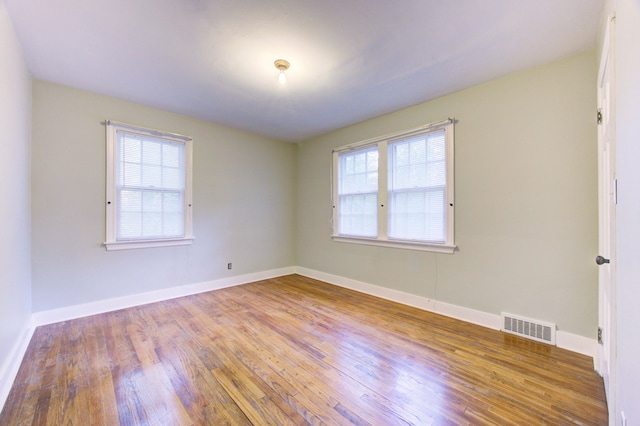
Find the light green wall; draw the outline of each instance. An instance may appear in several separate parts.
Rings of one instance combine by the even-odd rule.
[[[597,270],[593,260],[597,250],[597,214],[596,67],[595,53],[590,51],[547,65],[508,76],[438,99],[336,131],[299,144],[298,150],[297,227],[297,265],[489,313],[507,312],[556,323],[560,330],[594,338],[597,325]],[[332,148],[447,118],[456,117],[455,137],[456,241],[460,252],[448,255],[332,242],[330,236],[330,165]]]
[[[179,115],[108,97],[36,80],[33,86],[32,224],[33,290],[33,311],[40,311],[222,278],[295,265],[294,245],[295,146]],[[107,252],[101,245],[105,237],[105,130],[101,122],[108,119],[189,135],[194,139],[193,199],[195,240],[192,246],[142,249]],[[233,271],[227,271],[227,262],[233,262]]]
[[[19,45],[3,1],[0,0],[0,136],[0,192],[2,199],[0,203],[0,407],[4,401],[6,391],[4,377],[9,367],[11,352],[19,340],[21,331],[27,326],[31,312],[31,269],[30,246],[30,171],[31,79],[23,60]]]
[[[34,312],[286,266],[297,265],[491,313],[503,311],[557,323],[560,330],[594,338],[597,321],[597,271],[592,260],[597,251],[596,128],[594,123],[596,60],[594,51],[519,73],[315,138],[296,146],[112,98],[38,81],[33,83],[33,296]],[[453,116],[456,120],[456,241],[461,251],[448,255],[331,242],[330,236],[330,168],[331,148]],[[107,118],[189,135],[194,138],[194,215],[196,240],[193,246],[109,252],[99,245],[104,239],[104,127],[99,123]],[[234,262],[234,271],[226,271],[226,262]]]

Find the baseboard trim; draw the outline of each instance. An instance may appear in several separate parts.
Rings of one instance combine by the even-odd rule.
[[[596,369],[598,346],[597,340],[559,330],[556,333],[556,346],[585,355],[593,357],[594,363],[594,369]]]
[[[39,326],[94,315],[117,310],[176,298],[249,283],[295,273],[295,267],[287,267],[275,269],[192,284],[180,286],[154,291],[82,304],[51,310],[36,312],[32,315],[34,325]]]
[[[12,386],[14,382],[31,339],[35,330],[35,326],[30,318],[23,327],[10,352],[9,355],[3,364],[0,370],[0,411],[1,411],[9,395]]]
[[[500,330],[500,316],[447,303],[383,287],[323,272],[302,267],[296,267],[296,273],[311,278],[326,282],[374,296],[400,303],[410,306],[462,320],[496,330]]]
[[[296,267],[295,272],[301,275],[385,299],[475,324],[496,330],[501,330],[501,315],[488,313],[447,303],[363,282],[303,267]],[[574,352],[593,357],[595,366],[597,355],[597,342],[593,339],[558,330],[556,336],[556,346]]]
[[[463,307],[348,278],[298,266],[286,267],[181,286],[150,292],[82,304],[51,310],[36,312],[32,314],[30,322],[24,327],[8,359],[2,367],[0,383],[0,407],[3,406],[35,328],[39,326],[137,306],[220,289],[296,273],[360,292],[454,318],[496,330],[501,329],[501,319],[498,315]],[[594,368],[597,362],[597,342],[593,339],[558,330],[556,338],[556,346],[594,358]]]

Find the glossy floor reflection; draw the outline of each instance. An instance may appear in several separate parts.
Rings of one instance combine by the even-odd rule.
[[[293,275],[41,327],[36,330],[0,419],[1,425],[44,424],[125,424],[129,425],[158,424],[253,424],[257,425],[316,424],[426,425],[431,424],[607,424],[607,413],[602,381],[593,370],[592,358],[348,290],[300,276]]]

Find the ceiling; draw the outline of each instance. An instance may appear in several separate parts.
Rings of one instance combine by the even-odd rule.
[[[256,133],[279,140],[295,142],[469,87],[505,75],[596,47],[603,0],[270,0],[4,0],[23,48],[28,68],[35,78],[104,94]],[[286,85],[279,85],[274,60],[283,58],[291,62]]]

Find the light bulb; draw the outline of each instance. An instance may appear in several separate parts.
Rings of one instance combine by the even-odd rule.
[[[279,59],[274,62],[275,67],[280,71],[280,73],[278,79],[279,83],[284,85],[285,84],[287,79],[285,73],[285,72],[289,67],[290,66],[289,62],[283,59]]]

